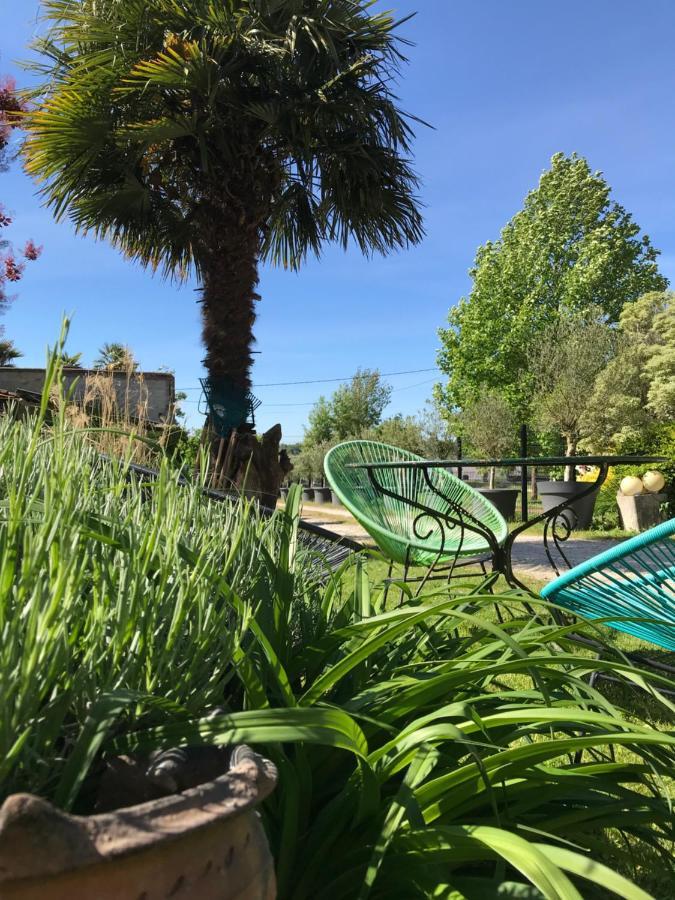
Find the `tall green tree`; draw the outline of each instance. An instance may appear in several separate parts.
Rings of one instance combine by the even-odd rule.
[[[648,394],[648,406],[658,420],[671,423],[675,421],[675,293],[667,292],[662,309],[658,311],[654,319],[655,342],[649,353],[646,369],[651,382]]]
[[[309,427],[305,432],[304,447],[329,441],[361,436],[364,432],[377,426],[381,421],[383,412],[390,400],[392,389],[388,383],[382,381],[381,374],[377,370],[358,369],[350,381],[342,385],[334,392],[329,400],[321,396],[309,414]]]
[[[466,439],[467,449],[478,456],[493,459],[501,458],[515,450],[518,442],[518,422],[513,410],[505,398],[497,391],[486,389],[465,405],[455,418],[458,433]],[[496,467],[492,466],[489,470],[489,488],[494,489],[495,485]]]
[[[598,375],[586,400],[582,426],[584,445],[595,451],[621,450],[627,443],[631,446],[655,426],[675,421],[675,293],[668,291],[647,293],[623,309],[618,322],[616,355]]]
[[[144,0],[82,0],[70,3],[46,0],[42,6],[52,28],[39,45],[43,55],[39,68],[46,76],[28,123],[27,168],[42,184],[43,196],[59,218],[69,217],[78,230],[108,238],[130,257],[179,278],[194,269],[201,281],[205,362],[209,375],[243,391],[249,388],[259,262],[264,259],[296,269],[310,252],[318,255],[325,241],[354,242],[364,252],[383,252],[419,241],[424,231],[416,197],[417,181],[407,157],[412,136],[411,121],[398,109],[391,83],[404,59],[392,15],[374,10],[371,0]]]
[[[305,431],[304,444],[307,446],[312,446],[327,442],[332,438],[334,432],[333,421],[333,415],[331,402],[321,395],[318,400],[311,409],[308,416],[308,427]]]
[[[611,361],[615,353],[616,339],[614,329],[597,317],[568,314],[561,317],[547,328],[533,349],[531,369],[534,386],[533,410],[535,422],[542,431],[558,433],[565,441],[565,455],[572,456],[576,454],[583,432],[584,421],[588,419],[591,394],[595,380]],[[575,480],[575,467],[570,465],[566,469],[565,480]]]
[[[350,382],[339,387],[332,397],[332,407],[333,427],[335,436],[340,439],[352,436],[358,436],[366,430],[380,424],[383,412],[391,399],[392,387],[382,380],[380,373],[376,370],[358,369]]]
[[[600,172],[592,172],[586,160],[576,154],[568,156],[560,153],[553,156],[550,169],[542,174],[538,187],[526,196],[523,207],[503,229],[498,240],[479,247],[471,274],[473,281],[471,293],[449,312],[449,327],[440,331],[442,346],[437,359],[448,381],[436,389],[436,398],[447,407],[462,406],[486,387],[501,391],[521,417],[526,417],[531,409],[532,385],[529,362],[533,345],[544,330],[555,325],[561,313],[584,314],[592,307],[598,307],[608,322],[616,322],[623,307],[648,291],[665,289],[668,281],[657,271],[658,252],[623,207],[610,198],[610,188]]]

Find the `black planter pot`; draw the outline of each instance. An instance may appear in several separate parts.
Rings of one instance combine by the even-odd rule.
[[[331,489],[328,487],[314,487],[314,502],[319,504],[324,503],[331,503]]]
[[[582,482],[546,481],[538,484],[538,491],[542,504],[544,512],[550,511],[556,506],[572,497],[576,496],[589,488],[589,483]],[[573,530],[581,530],[588,529],[591,525],[598,488],[586,496],[574,501],[570,505],[570,510],[564,510],[561,515]]]
[[[304,487],[302,494],[302,500],[305,502],[314,502],[315,493],[315,489],[312,487]]]
[[[519,494],[519,490],[512,488],[497,488],[493,489],[485,488],[479,488],[478,491],[490,501],[507,521],[513,521],[515,517],[516,502]]]
[[[331,503],[337,506],[342,506],[342,504],[338,496],[335,491],[331,489]]]
[[[283,501],[285,501],[288,495],[289,490],[288,486],[284,486],[280,487],[280,496]]]

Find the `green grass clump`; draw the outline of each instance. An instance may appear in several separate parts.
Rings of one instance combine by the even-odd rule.
[[[261,811],[275,859],[281,899],[540,896],[544,898],[649,897],[631,879],[649,883],[654,896],[667,897],[672,883],[670,779],[675,765],[673,706],[660,691],[668,679],[640,672],[609,648],[607,658],[592,660],[571,634],[586,626],[561,627],[552,620],[547,604],[511,590],[492,596],[481,583],[430,586],[423,596],[386,609],[381,580],[368,577],[370,563],[357,556],[320,579],[297,541],[299,492],[269,521],[247,502],[212,504],[195,488],[184,488],[166,465],[151,485],[130,477],[124,461],[103,461],[80,432],[57,415],[52,423],[0,421],[0,792],[30,790],[72,808],[88,773],[114,755],[186,744],[248,742],[277,763],[280,783]],[[649,699],[651,724],[588,680],[597,671],[634,685]],[[663,878],[649,882],[657,865]],[[496,600],[505,621],[495,620]]]

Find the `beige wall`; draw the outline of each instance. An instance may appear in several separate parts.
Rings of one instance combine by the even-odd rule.
[[[175,387],[174,376],[168,373],[145,372],[128,378],[125,372],[114,372],[113,376],[120,406],[124,408],[125,402],[130,410],[135,411],[139,402],[143,399],[147,404],[147,418],[153,422],[166,421],[171,411],[175,395]],[[41,393],[46,370],[15,367],[0,367],[0,390],[13,391],[19,389]],[[68,388],[76,381],[75,398],[81,399],[84,391],[86,378],[97,373],[91,370],[68,368],[64,370],[64,379]]]

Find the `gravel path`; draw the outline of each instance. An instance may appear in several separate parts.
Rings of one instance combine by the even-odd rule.
[[[302,519],[369,546],[373,545],[373,540],[346,510],[330,505],[304,504],[302,512]],[[542,535],[523,535],[515,541],[512,558],[515,571],[520,575],[546,582],[556,576],[549,564],[544,547]],[[572,565],[576,565],[618,544],[620,540],[610,539],[602,539],[594,540],[570,538],[564,545],[565,552]],[[567,567],[560,561],[559,567],[562,573]]]

